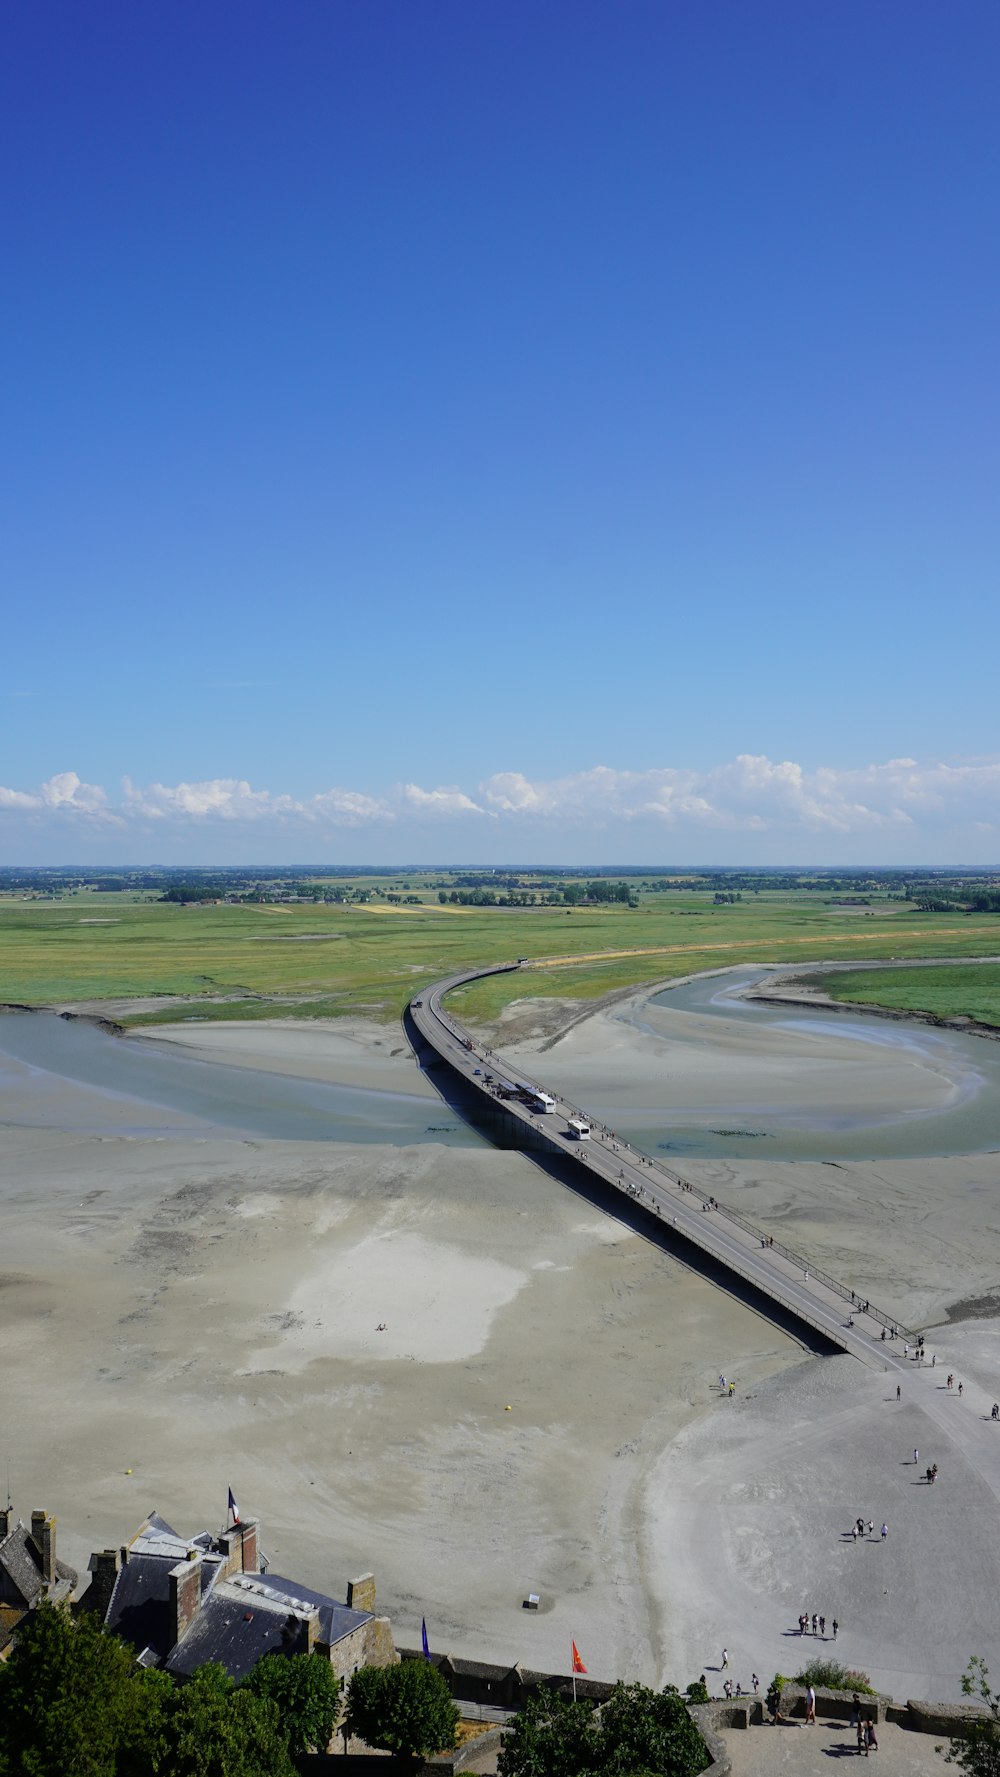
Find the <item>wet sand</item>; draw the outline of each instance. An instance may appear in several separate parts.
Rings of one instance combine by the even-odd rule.
[[[400,1641],[413,1645],[425,1614],[434,1648],[564,1670],[572,1636],[596,1676],[687,1683],[728,1648],[736,1676],[792,1669],[800,1650],[785,1634],[806,1604],[844,1622],[838,1653],[897,1694],[957,1696],[961,1667],[1000,1633],[996,1506],[972,1475],[949,1474],[933,1491],[913,1487],[898,1458],[927,1439],[913,1401],[890,1428],[883,1384],[847,1359],[808,1359],[789,1336],[519,1155],[494,1151],[243,1140],[177,1128],[134,1135],[86,1128],[87,1092],[54,1084],[47,1126],[18,1127],[24,1100],[13,1085],[0,1108],[3,1160],[2,1417],[17,1508],[43,1504],[59,1513],[61,1552],[83,1569],[91,1549],[121,1542],[153,1505],[184,1530],[218,1525],[231,1484],[245,1514],[259,1514],[270,1559],[340,1595],[349,1576],[373,1567]],[[691,1174],[910,1322],[942,1319],[949,1304],[1000,1285],[996,1155],[843,1167],[703,1162]],[[429,1090],[392,1028],[269,1025],[158,1028],[154,1037],[220,1061],[409,1092]],[[599,1012],[530,1064],[540,1076],[598,1058],[627,1083],[643,1046]],[[1000,1354],[1000,1322],[977,1319],[932,1335],[943,1361],[960,1363],[969,1386],[963,1410],[988,1411]],[[883,1551],[842,1550],[841,1532],[859,1512],[892,1522],[890,1585],[875,1569]],[[737,1379],[736,1401],[718,1398],[719,1371]],[[543,1595],[538,1616],[520,1609],[529,1590]]]

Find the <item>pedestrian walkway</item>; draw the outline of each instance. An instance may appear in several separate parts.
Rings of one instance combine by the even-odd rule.
[[[774,1777],[774,1773],[786,1771],[796,1777],[829,1777],[831,1761],[853,1760],[868,1764],[878,1777],[945,1777],[946,1767],[943,1756],[935,1750],[941,1738],[881,1722],[877,1730],[879,1750],[871,1753],[867,1761],[857,1752],[855,1731],[848,1722],[830,1722],[821,1718],[813,1727],[798,1719],[775,1727],[767,1723],[744,1730],[727,1730],[721,1735],[732,1764],[733,1777]]]

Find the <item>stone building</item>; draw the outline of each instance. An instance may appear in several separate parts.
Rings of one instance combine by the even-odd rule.
[[[6,1656],[16,1627],[44,1596],[57,1603],[71,1598],[77,1583],[77,1573],[56,1557],[56,1519],[41,1509],[32,1512],[30,1529],[19,1519],[15,1520],[9,1504],[0,1511],[0,1660]]]
[[[206,1531],[190,1539],[181,1538],[155,1511],[146,1519],[128,1545],[95,1553],[88,1564],[93,1579],[78,1608],[97,1612],[110,1630],[132,1644],[139,1660],[184,1678],[209,1661],[219,1662],[235,1681],[244,1678],[264,1655],[312,1653],[328,1658],[337,1678],[346,1681],[362,1665],[386,1665],[397,1660],[389,1619],[375,1614],[375,1581],[371,1574],[350,1582],[345,1605],[301,1583],[273,1575],[260,1551],[258,1521],[237,1522],[214,1536]]]

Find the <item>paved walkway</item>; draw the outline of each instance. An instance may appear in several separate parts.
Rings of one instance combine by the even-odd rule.
[[[773,1777],[776,1772],[787,1771],[797,1777],[829,1777],[832,1763],[844,1760],[867,1762],[874,1777],[948,1777],[944,1757],[935,1750],[941,1738],[884,1723],[878,1726],[879,1752],[870,1754],[867,1761],[857,1753],[855,1732],[847,1722],[830,1722],[820,1719],[812,1728],[798,1721],[773,1727],[767,1723],[745,1730],[728,1730],[721,1736],[732,1762],[733,1777]]]

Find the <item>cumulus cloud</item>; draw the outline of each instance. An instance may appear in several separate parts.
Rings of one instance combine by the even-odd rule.
[[[763,755],[746,754],[706,768],[661,766],[631,771],[599,766],[554,778],[531,778],[519,772],[497,771],[472,791],[453,784],[428,789],[407,781],[379,795],[336,786],[304,798],[252,786],[247,779],[229,778],[140,786],[125,777],[118,800],[72,771],[58,773],[36,788],[0,787],[0,817],[26,817],[29,822],[83,822],[205,828],[213,824],[299,828],[353,828],[405,822],[495,821],[500,831],[505,824],[532,822],[596,829],[640,823],[664,829],[759,834],[764,832],[872,836],[894,829],[898,834],[950,827],[983,832],[1000,825],[1000,760],[921,763],[905,756],[858,768],[821,767],[810,770],[793,761],[775,761]]]
[[[641,772],[598,768],[552,780],[531,780],[517,773],[496,773],[479,787],[484,803],[504,814],[559,820],[588,819],[593,822],[653,820],[666,827],[689,826],[751,832],[780,828],[862,834],[884,828],[913,826],[926,820],[972,821],[1000,808],[1000,762],[922,766],[908,757],[856,769],[821,767],[809,772],[793,761],[774,761],[763,755],[744,754],[731,761],[707,768],[653,768]]]
[[[428,792],[413,784],[406,784],[400,787],[399,795],[406,806],[419,816],[446,817],[467,814],[481,815],[486,811],[466,794],[457,787],[442,787]]]
[[[33,791],[27,792],[0,786],[0,809],[27,811],[56,811],[64,815],[88,817],[93,820],[118,823],[121,818],[109,805],[107,794],[101,787],[85,783],[75,772],[69,771],[54,775]]]

